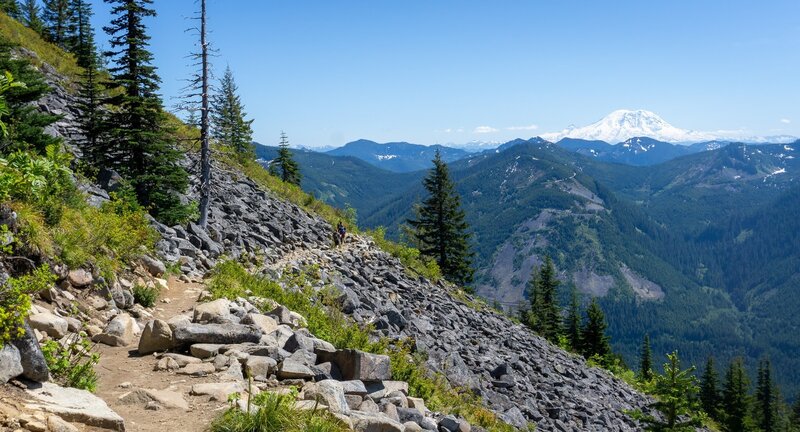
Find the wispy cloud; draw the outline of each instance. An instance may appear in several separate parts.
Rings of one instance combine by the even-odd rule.
[[[473,133],[478,134],[485,134],[497,132],[499,130],[490,126],[477,126],[473,131]]]
[[[537,130],[540,126],[533,124],[525,126],[515,126],[507,127],[506,129],[510,131],[526,131]]]
[[[781,118],[780,121],[781,123],[786,124],[790,124],[791,122],[791,120],[786,118]]]

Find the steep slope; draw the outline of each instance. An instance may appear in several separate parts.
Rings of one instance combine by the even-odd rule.
[[[299,165],[302,176],[302,185],[304,190],[327,203],[340,208],[351,206],[361,213],[371,213],[382,201],[382,197],[399,194],[409,186],[419,181],[424,173],[420,171],[405,173],[392,172],[376,167],[353,156],[337,156],[306,150],[293,150],[293,156]],[[264,166],[277,155],[278,147],[270,147],[256,144],[256,155]]]
[[[470,154],[465,150],[436,145],[427,146],[403,142],[379,143],[367,140],[358,140],[347,144],[342,147],[328,151],[328,154],[336,156],[353,156],[380,168],[395,172],[410,172],[430,168],[432,165],[431,161],[436,151],[440,151],[442,157],[445,162],[451,162],[462,158]]]

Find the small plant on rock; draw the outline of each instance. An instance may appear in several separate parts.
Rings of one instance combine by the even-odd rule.
[[[97,378],[94,367],[99,361],[99,354],[94,351],[94,346],[85,335],[85,332],[70,335],[65,342],[50,340],[42,344],[42,351],[53,379],[60,384],[93,392],[96,390]]]
[[[132,290],[133,297],[135,302],[143,306],[148,308],[154,306],[157,299],[160,293],[159,288],[155,287],[150,287],[139,285],[135,285]]]
[[[35,270],[30,274],[8,279],[5,284],[0,285],[0,346],[11,340],[24,335],[23,323],[31,306],[30,294],[49,288],[55,282],[55,277],[50,270],[49,266],[45,265]]]

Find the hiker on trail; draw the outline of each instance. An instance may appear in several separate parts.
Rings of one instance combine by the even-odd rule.
[[[340,220],[337,226],[337,231],[339,235],[340,240],[340,244],[343,244],[345,240],[346,234],[346,229],[342,222]]]

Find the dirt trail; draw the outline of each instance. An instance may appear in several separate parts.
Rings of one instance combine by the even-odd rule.
[[[111,408],[124,418],[127,431],[164,431],[169,430],[192,431],[203,431],[228,405],[224,402],[210,402],[208,396],[190,396],[189,392],[193,384],[218,381],[212,376],[197,378],[161,371],[157,372],[153,370],[157,360],[153,355],[139,356],[134,345],[121,348],[97,345],[101,356],[99,364],[96,368],[98,375],[97,395],[107,402]],[[167,320],[178,314],[191,310],[203,288],[202,284],[181,282],[175,278],[170,278],[167,289],[163,290],[154,313],[155,318]],[[182,394],[190,407],[189,411],[175,409],[145,410],[143,403],[129,404],[122,403],[119,398],[135,388],[142,388],[175,391]],[[129,388],[119,387],[124,383],[131,383]]]

